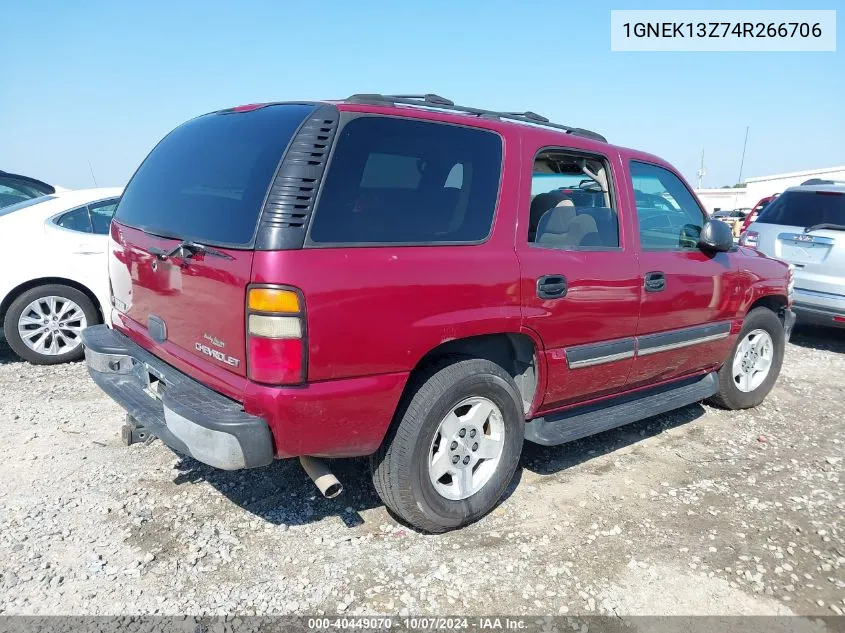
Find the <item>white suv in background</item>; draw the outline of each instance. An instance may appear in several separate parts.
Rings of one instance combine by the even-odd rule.
[[[795,187],[788,189],[766,207],[758,218],[741,236],[739,245],[752,247],[768,255],[785,261],[794,267],[794,308],[799,322],[845,327],[845,183],[827,184]]]
[[[34,364],[52,364],[81,359],[83,351],[79,334],[86,326],[109,321],[110,313],[107,256],[108,233],[111,220],[122,192],[121,187],[60,192],[28,200],[0,209],[0,339],[5,338],[15,354]]]

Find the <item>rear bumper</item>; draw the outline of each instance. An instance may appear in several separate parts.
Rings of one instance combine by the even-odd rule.
[[[274,454],[273,442],[268,425],[263,419],[244,412],[240,404],[210,389],[154,356],[122,334],[103,325],[87,328],[82,334],[88,370],[95,383],[150,432],[173,449],[214,467],[226,470],[260,467],[272,462]]]
[[[792,307],[798,316],[799,322],[836,327],[845,327],[845,296],[839,294],[796,288],[794,302]],[[833,320],[839,316],[839,321]]]
[[[795,303],[793,309],[797,315],[800,323],[826,326],[833,327],[845,327],[845,306],[842,310],[837,310],[829,308]],[[840,320],[834,320],[838,317]]]

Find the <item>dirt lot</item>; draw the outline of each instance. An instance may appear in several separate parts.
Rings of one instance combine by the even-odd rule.
[[[0,351],[0,614],[237,613],[542,614],[840,614],[845,612],[845,480],[845,336],[844,332],[799,329],[788,349],[782,376],[766,403],[754,411],[732,413],[698,405],[559,448],[525,447],[523,466],[506,499],[492,515],[461,531],[439,536],[420,535],[394,522],[371,490],[364,459],[336,463],[347,492],[336,501],[323,500],[294,460],[242,474],[217,472],[173,453],[159,442],[126,448],[118,438],[123,413],[90,382],[82,364],[43,369],[19,362],[5,346]]]

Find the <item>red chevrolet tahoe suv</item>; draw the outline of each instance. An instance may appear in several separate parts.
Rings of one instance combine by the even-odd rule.
[[[339,491],[323,458],[370,456],[374,485],[385,504],[403,521],[428,532],[447,531],[479,518],[496,505],[516,471],[524,439],[544,445],[557,445],[705,399],[731,409],[756,406],[777,380],[792,323],[790,272],[786,264],[733,244],[728,226],[708,218],[686,181],[666,162],[650,154],[611,145],[595,132],[553,124],[535,113],[506,113],[463,107],[430,95],[356,95],[340,102],[271,103],[238,107],[203,115],[176,128],[155,147],[133,176],[119,204],[109,237],[113,329],[97,325],[83,332],[89,372],[98,385],[127,410],[126,437],[157,436],[174,450],[221,469],[254,468],[297,455],[328,496]]]

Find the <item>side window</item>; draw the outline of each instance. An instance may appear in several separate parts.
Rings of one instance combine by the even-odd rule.
[[[93,232],[100,235],[108,235],[111,221],[116,209],[119,199],[111,199],[89,205],[90,216]]]
[[[667,169],[653,165],[631,160],[630,169],[636,204],[641,245],[646,250],[696,249],[705,217],[700,207],[691,193],[678,177]]]
[[[609,166],[603,158],[580,155],[564,150],[545,150],[535,158],[532,175],[531,197],[528,227],[528,242],[546,248],[566,250],[596,250],[619,247],[619,222],[611,194]]]
[[[350,121],[341,129],[308,236],[312,243],[333,244],[358,244],[473,243],[485,239],[490,232],[497,202],[502,160],[502,141],[498,135],[489,131],[439,123],[375,116],[363,116]]]
[[[13,205],[40,195],[40,193],[32,190],[24,186],[5,179],[0,179],[0,208]]]
[[[92,233],[93,231],[87,207],[83,206],[72,210],[65,213],[55,220],[55,224],[61,227],[69,230],[88,233]]]

